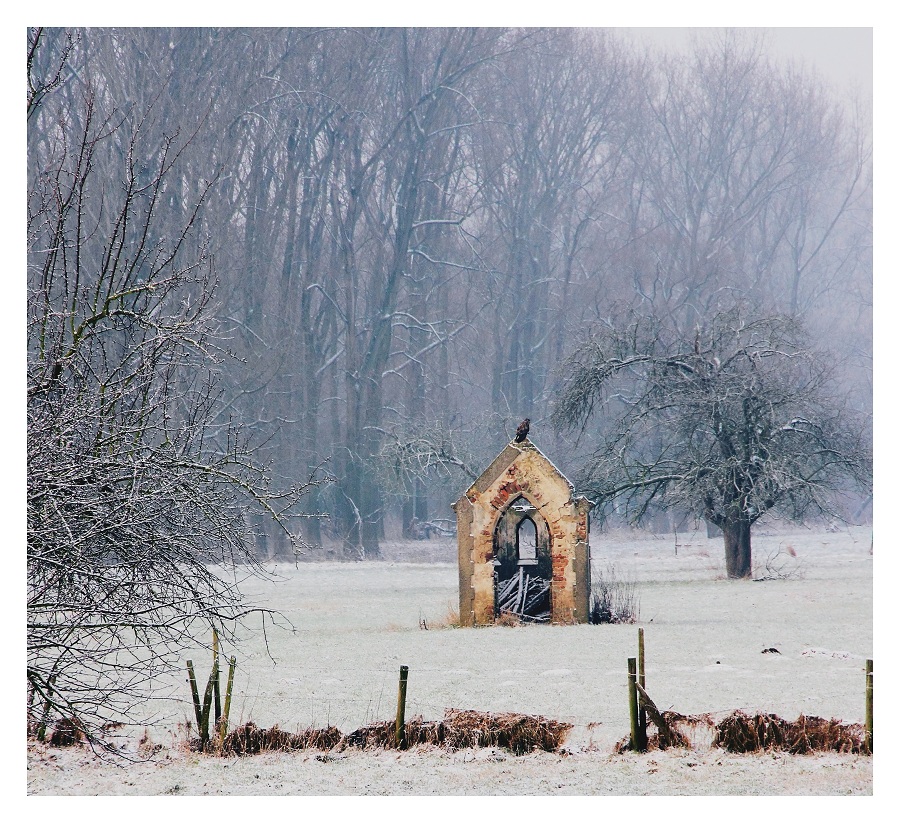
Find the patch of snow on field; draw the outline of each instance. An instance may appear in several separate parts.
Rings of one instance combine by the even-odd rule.
[[[851,653],[844,651],[831,651],[823,649],[807,649],[800,653],[803,656],[823,656],[837,659],[848,660],[852,658],[859,659],[859,655],[852,655]]]
[[[772,712],[792,721],[801,713],[859,723],[864,719],[864,660],[872,656],[872,580],[871,529],[856,528],[829,534],[800,530],[754,535],[756,558],[790,544],[803,566],[803,577],[762,582],[725,580],[722,541],[699,535],[591,534],[594,574],[613,566],[619,579],[635,581],[641,611],[638,625],[519,626],[466,629],[443,627],[458,604],[455,546],[450,540],[418,541],[447,562],[422,562],[419,545],[388,544],[380,562],[278,564],[278,582],[252,580],[244,587],[250,601],[280,611],[291,626],[247,624],[236,647],[223,650],[239,659],[231,721],[295,730],[334,724],[346,733],[373,721],[394,718],[399,665],[408,665],[407,718],[439,719],[447,708],[535,714],[574,724],[563,753],[538,753],[517,758],[501,750],[454,752],[423,748],[405,752],[340,752],[319,760],[320,751],[226,759],[203,757],[183,749],[184,723],[194,714],[182,676],[160,685],[162,719],[148,729],[153,742],[165,744],[154,762],[131,765],[125,770],[96,761],[85,751],[29,746],[28,791],[43,794],[872,794],[872,758],[843,755],[727,755],[699,740],[700,751],[612,755],[613,745],[629,733],[626,659],[637,655],[637,626],[645,629],[648,692],[661,710],[721,716],[733,710]],[[204,671],[209,653],[198,644],[192,660]]]

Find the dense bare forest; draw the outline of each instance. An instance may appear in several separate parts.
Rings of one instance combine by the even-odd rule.
[[[237,466],[252,449],[268,489],[303,490],[292,498],[305,518],[285,522],[308,542],[343,557],[377,557],[384,537],[415,534],[418,524],[450,526],[449,504],[512,436],[519,419],[531,417],[533,441],[574,474],[599,434],[561,434],[549,423],[567,359],[594,329],[633,315],[655,318],[689,339],[698,322],[739,305],[752,315],[797,317],[817,345],[829,347],[838,392],[856,414],[871,415],[872,173],[869,101],[843,100],[817,76],[769,60],[764,39],[751,32],[713,32],[688,55],[643,55],[613,30],[507,29],[146,29],[44,30],[29,54],[29,364],[44,363],[35,391],[60,374],[105,307],[111,325],[139,317],[146,331],[165,313],[178,344],[167,348],[158,336],[120,344],[161,353],[150,370],[168,369],[167,418],[205,414],[204,438]],[[255,493],[241,511],[256,525],[258,557],[290,554],[291,540],[265,513],[282,510],[275,495]],[[145,256],[128,288],[138,304],[122,305],[116,284],[137,242]],[[36,219],[78,202],[65,221]],[[229,476],[259,489],[250,469]],[[55,333],[58,355],[44,356]],[[237,515],[221,502],[221,519]]]

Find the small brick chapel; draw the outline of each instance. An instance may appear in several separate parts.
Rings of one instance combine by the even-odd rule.
[[[575,497],[573,485],[529,439],[510,442],[483,473],[453,505],[457,519],[459,570],[459,613],[461,626],[489,625],[505,614],[526,622],[544,622],[565,624],[589,622],[590,585],[589,512],[592,504],[584,497]]]

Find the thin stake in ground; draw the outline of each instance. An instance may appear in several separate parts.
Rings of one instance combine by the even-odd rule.
[[[873,659],[866,659],[866,743],[869,753],[873,753]]]
[[[400,669],[397,710],[395,729],[395,741],[398,749],[405,747],[405,708],[407,688],[408,666],[402,665]]]

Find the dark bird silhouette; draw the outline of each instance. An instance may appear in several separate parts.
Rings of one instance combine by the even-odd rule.
[[[519,425],[517,428],[515,438],[515,442],[523,442],[527,438],[530,427],[530,418],[525,418]]]

